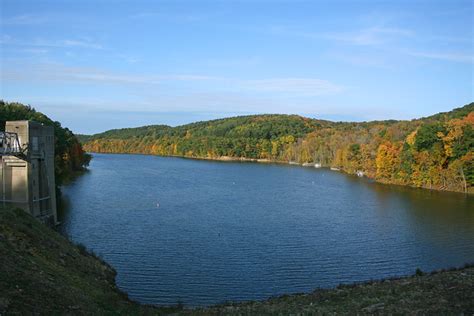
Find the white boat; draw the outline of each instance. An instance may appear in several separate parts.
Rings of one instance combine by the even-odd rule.
[[[317,168],[321,168],[321,163],[318,163],[314,164],[314,167]]]
[[[340,171],[340,169],[335,167],[331,167],[330,170],[336,171]]]

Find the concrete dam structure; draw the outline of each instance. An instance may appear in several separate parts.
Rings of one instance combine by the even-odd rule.
[[[51,225],[57,224],[56,197],[54,167],[54,127],[31,121],[6,121],[5,126],[5,131],[0,133],[0,178],[2,182],[0,186],[0,202],[2,206],[11,206],[21,208],[42,222]]]

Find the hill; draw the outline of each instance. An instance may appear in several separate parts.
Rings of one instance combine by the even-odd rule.
[[[45,315],[70,314],[87,315],[121,314],[130,315],[277,315],[298,314],[302,315],[319,314],[372,314],[376,313],[397,314],[462,314],[469,315],[474,312],[474,267],[468,267],[458,270],[445,271],[426,275],[420,272],[415,276],[404,278],[340,286],[335,289],[318,290],[307,294],[287,295],[258,302],[231,303],[206,308],[186,309],[179,307],[156,307],[140,305],[131,301],[115,285],[115,272],[113,268],[80,245],[75,245],[53,230],[40,223],[22,210],[0,209],[0,315],[22,315],[26,314]]]
[[[82,137],[85,149],[91,152],[114,153],[135,153],[210,159],[256,159],[279,162],[319,163],[324,166],[336,168],[351,174],[362,173],[366,176],[380,182],[434,189],[474,193],[474,102],[452,111],[409,121],[400,121],[392,120],[355,123],[347,122],[334,122],[312,119],[294,115],[256,115],[236,117],[194,123],[176,127],[161,125],[112,130],[103,133]]]
[[[261,151],[266,150],[271,151],[271,142],[291,143],[296,139],[305,135],[316,128],[330,125],[329,122],[315,120],[293,115],[251,115],[194,123],[176,127],[172,127],[161,125],[148,126],[136,128],[118,129],[90,136],[85,145],[93,151],[141,153],[196,157],[208,157],[213,158],[222,156],[254,158],[263,158]]]

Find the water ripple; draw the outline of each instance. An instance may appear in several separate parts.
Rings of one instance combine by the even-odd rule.
[[[89,172],[63,190],[70,206],[62,218],[64,232],[95,251],[116,268],[118,285],[134,299],[147,304],[173,304],[179,301],[191,306],[265,298],[286,293],[308,292],[316,288],[412,273],[418,268],[430,270],[455,266],[474,261],[474,199],[460,194],[441,193],[377,184],[325,170],[261,164],[223,163],[134,155],[94,155]]]

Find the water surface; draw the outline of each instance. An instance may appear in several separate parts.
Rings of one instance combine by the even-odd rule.
[[[317,288],[333,287],[337,284],[410,274],[417,268],[427,271],[474,262],[474,198],[465,195],[377,184],[370,181],[328,170],[273,164],[218,162],[136,155],[116,155],[94,154],[89,172],[62,189],[67,207],[63,216],[62,231],[99,254],[116,269],[118,286],[139,302],[154,304],[173,304],[179,302],[192,306],[206,305],[230,301],[262,299],[285,293],[307,292]]]

